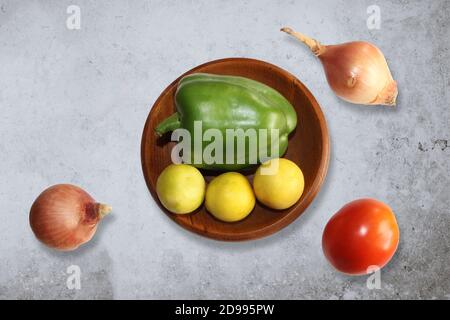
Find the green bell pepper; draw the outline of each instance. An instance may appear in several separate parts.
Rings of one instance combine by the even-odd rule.
[[[195,142],[191,144],[189,150],[183,150],[191,164],[199,168],[218,170],[237,170],[246,168],[270,158],[281,157],[286,151],[288,144],[288,135],[295,129],[297,122],[297,115],[292,105],[280,93],[268,86],[256,81],[242,77],[199,73],[186,76],[180,80],[175,96],[175,103],[177,112],[162,121],[155,130],[159,136],[179,128],[185,128],[195,141],[200,133],[202,141],[199,148],[194,148]],[[213,162],[203,159],[203,152],[210,151],[213,142],[217,148],[212,154],[222,151],[222,161]],[[206,137],[207,129],[216,129],[214,133]],[[254,135],[247,129],[253,129],[256,133],[256,141]],[[238,134],[246,133],[239,142]],[[238,146],[242,148],[245,144],[245,150],[239,153]],[[272,139],[277,132],[278,141]],[[200,123],[202,131],[196,131]],[[266,135],[262,134],[264,130],[259,129],[266,129]],[[223,138],[217,137],[220,132]],[[236,135],[232,136],[233,129]],[[255,150],[254,143],[258,145]],[[231,144],[229,149],[226,144]]]

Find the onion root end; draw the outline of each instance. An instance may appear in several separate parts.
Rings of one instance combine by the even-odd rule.
[[[106,204],[99,204],[98,211],[98,215],[99,219],[101,219],[105,217],[107,215],[112,211],[112,207]]]

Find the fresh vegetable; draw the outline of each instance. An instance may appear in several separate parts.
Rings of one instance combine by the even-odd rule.
[[[196,151],[192,142],[192,159],[191,164],[199,168],[232,171],[248,167],[261,161],[261,152],[269,157],[280,156],[286,151],[288,144],[288,135],[295,129],[297,122],[296,112],[288,100],[275,90],[259,82],[242,77],[205,74],[198,73],[186,76],[179,82],[175,98],[177,112],[164,120],[156,128],[156,133],[160,135],[178,128],[188,129],[193,139],[195,135],[195,121],[201,121],[203,133],[209,129],[218,129],[223,138],[221,144],[223,155],[223,163],[206,163],[203,158],[203,151],[210,142],[203,140],[201,149]],[[227,137],[227,129],[257,130],[262,129],[267,129],[266,140],[262,141],[257,131],[256,133],[257,151],[253,151],[246,138],[245,143],[245,149],[240,155],[237,149],[238,141],[236,136]],[[278,129],[279,138],[278,155],[271,155],[272,134],[270,129]],[[233,144],[235,150],[226,150],[227,143]],[[227,155],[230,151],[234,153],[229,162]],[[255,157],[254,164],[251,157]],[[202,161],[195,161],[196,157]]]
[[[265,205],[273,209],[285,209],[290,207],[296,203],[300,198],[304,189],[304,178],[301,169],[293,162],[287,159],[282,158],[278,159],[271,159],[260,166],[255,173],[253,181],[253,187],[257,199]]]
[[[320,60],[324,68],[329,85],[336,94],[336,95],[345,100],[353,103],[369,105],[387,105],[391,106],[395,105],[396,99],[398,92],[396,83],[393,79],[385,58],[382,52],[374,45],[368,42],[358,41],[335,45],[323,45],[316,40],[294,31],[290,28],[282,28],[281,30],[293,36],[308,46],[311,50]]]
[[[181,164],[171,164],[163,170],[157,180],[156,190],[159,198],[164,207],[173,213],[182,214],[190,213],[197,209],[202,204],[205,194],[205,181],[199,170],[189,165]]]
[[[36,237],[43,243],[52,248],[65,251],[74,250],[91,239],[95,233],[100,220],[111,211],[111,207],[107,205],[98,203],[86,192],[82,189],[76,186],[68,184],[59,184],[48,188],[42,192],[34,202],[31,208],[29,218],[31,227]]]
[[[391,209],[385,204],[379,201],[372,199],[361,199],[349,203],[342,208],[330,219],[325,228],[323,233],[322,242],[323,251],[326,257],[333,266],[341,272],[353,275],[362,275],[368,273],[368,268],[374,266],[381,268],[387,264],[394,254],[397,248],[399,241],[399,230],[395,216]]]
[[[216,177],[209,183],[206,192],[205,207],[215,217],[220,220],[227,222],[233,222],[241,220],[248,216],[255,206],[255,197],[252,189],[246,177],[239,173],[235,172],[227,172]]]

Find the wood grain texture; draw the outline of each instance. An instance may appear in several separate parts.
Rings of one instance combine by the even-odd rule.
[[[258,60],[242,58],[229,58],[209,62],[192,69],[178,78],[165,89],[154,104],[146,121],[141,142],[141,158],[143,171],[146,182],[151,194],[162,210],[174,221],[186,229],[206,237],[212,238],[217,240],[236,241],[255,239],[270,235],[288,225],[303,213],[313,200],[320,188],[326,176],[329,160],[329,139],[326,121],[319,105],[314,97],[304,85],[291,74],[271,64]],[[163,119],[175,112],[174,96],[178,81],[184,76],[196,72],[202,72],[215,74],[241,76],[259,81],[277,90],[291,102],[297,112],[298,120],[297,128],[290,134],[288,149],[284,157],[293,161],[302,169],[305,180],[305,188],[301,199],[291,208],[284,210],[273,210],[257,203],[251,214],[242,221],[231,223],[221,222],[208,213],[203,205],[193,213],[186,215],[180,215],[172,214],[163,207],[156,194],[156,182],[159,175],[165,167],[171,164],[171,150],[175,143],[170,141],[170,133],[160,138],[155,134],[154,129]],[[220,173],[214,172],[202,171],[207,182]],[[254,170],[243,172],[252,182]]]

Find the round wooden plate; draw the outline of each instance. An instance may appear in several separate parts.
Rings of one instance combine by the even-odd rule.
[[[231,58],[208,62],[189,71],[178,78],[165,89],[152,107],[144,128],[141,145],[141,159],[144,176],[148,187],[154,199],[169,217],[184,228],[203,236],[219,240],[238,241],[260,238],[272,234],[293,222],[310,204],[318,192],[325,178],[329,161],[329,140],[326,122],[320,107],[312,94],[301,82],[288,72],[268,63],[258,60],[242,58]],[[159,175],[165,167],[171,164],[171,150],[175,143],[170,141],[170,133],[158,139],[154,131],[155,126],[168,116],[175,112],[174,95],[178,82],[182,76],[197,72],[241,76],[256,80],[266,84],[277,90],[289,100],[295,108],[298,116],[298,122],[296,130],[290,135],[288,149],[284,157],[294,161],[302,169],[305,180],[305,188],[301,199],[291,208],[284,210],[273,210],[257,203],[251,214],[243,220],[235,223],[227,223],[217,220],[205,210],[204,204],[192,214],[184,215],[176,215],[166,210],[159,201],[156,191],[156,182]],[[214,172],[202,171],[207,182],[220,173]],[[245,173],[251,182],[254,170]]]

